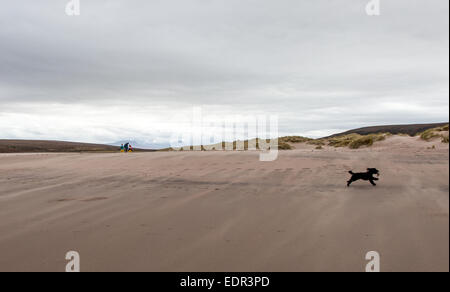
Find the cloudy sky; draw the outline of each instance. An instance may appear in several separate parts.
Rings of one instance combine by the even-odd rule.
[[[381,15],[369,17],[364,9],[369,0],[96,0],[81,0],[81,15],[69,17],[65,12],[66,0],[0,0],[0,138],[49,139],[105,143],[130,139],[163,146],[174,131],[178,131],[194,107],[201,107],[203,113],[225,117],[231,115],[279,115],[279,134],[294,134],[316,137],[362,126],[404,123],[441,122],[449,120],[449,30],[449,0],[381,0]]]

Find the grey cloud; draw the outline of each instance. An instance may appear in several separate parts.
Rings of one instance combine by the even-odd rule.
[[[100,107],[130,105],[167,106],[166,113],[170,115],[170,108],[181,108],[193,105],[226,106],[228,112],[246,112],[279,113],[284,131],[295,133],[326,129],[344,129],[366,124],[430,122],[448,119],[448,92],[449,43],[448,38],[448,0],[382,0],[382,16],[369,18],[363,10],[368,0],[333,1],[329,0],[304,1],[292,0],[224,0],[81,1],[81,17],[67,17],[64,12],[65,1],[17,1],[3,2],[0,11],[0,115],[28,112],[43,113],[40,108],[60,104]],[[388,100],[399,104],[423,106],[423,110],[389,109],[384,106]],[[354,112],[348,108],[363,110],[369,104],[370,112]],[[336,114],[328,112],[331,107]]]

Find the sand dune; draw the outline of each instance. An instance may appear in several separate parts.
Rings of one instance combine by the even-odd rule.
[[[436,143],[436,149],[428,149],[432,144],[415,138],[394,136],[369,148],[350,150],[346,148],[315,150],[313,145],[301,145],[290,151],[281,151],[277,161],[264,163],[259,161],[257,152],[179,152],[79,154],[0,154],[0,271],[65,271],[65,253],[72,249],[81,253],[81,271],[364,271],[366,251],[376,250],[381,254],[381,270],[386,271],[449,271],[449,159],[448,144]],[[357,182],[350,189],[345,186],[349,170],[363,170],[368,167],[376,167],[382,171],[379,184],[376,188],[365,182]]]

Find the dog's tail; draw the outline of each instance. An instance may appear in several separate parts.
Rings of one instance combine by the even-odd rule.
[[[353,175],[354,174],[353,171],[349,171],[349,173]]]

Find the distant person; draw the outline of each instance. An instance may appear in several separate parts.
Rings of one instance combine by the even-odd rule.
[[[127,151],[131,152],[133,151],[133,150],[131,143],[129,146],[129,150]]]
[[[124,144],[122,144],[120,148],[122,153],[123,151],[124,153],[125,149]]]
[[[131,144],[127,143],[124,145],[125,151],[126,152],[128,152],[129,148],[129,145]]]

